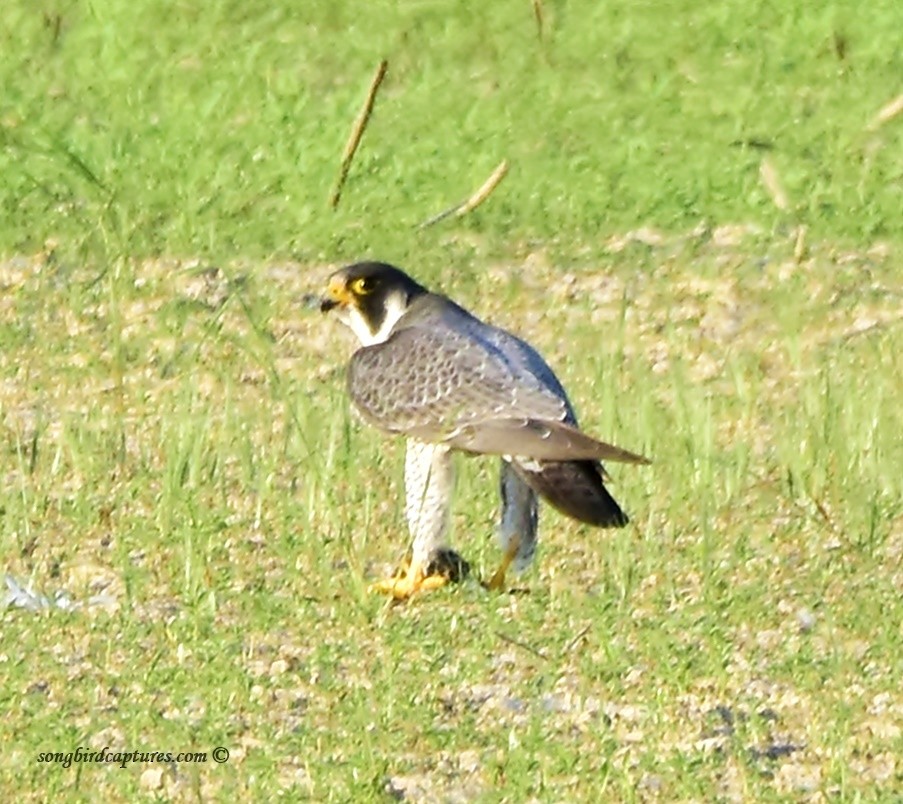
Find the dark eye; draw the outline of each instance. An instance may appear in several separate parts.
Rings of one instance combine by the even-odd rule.
[[[375,290],[377,283],[376,279],[372,277],[360,277],[351,282],[351,289],[354,294],[363,296],[370,294]]]

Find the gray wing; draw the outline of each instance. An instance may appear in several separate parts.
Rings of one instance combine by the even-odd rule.
[[[525,371],[513,371],[504,356],[467,333],[440,326],[415,326],[397,331],[385,343],[359,349],[351,359],[348,377],[349,396],[365,418],[382,429],[429,442],[438,442],[475,453],[517,455],[541,460],[596,459],[645,462],[644,458],[595,440],[565,422],[572,417],[567,400]]]
[[[627,463],[649,463],[648,459],[615,446],[602,442],[563,422],[551,422],[530,418],[515,419],[496,419],[476,422],[461,426],[453,437],[444,440],[459,449],[481,454],[515,455],[542,461],[583,460],[605,460]]]

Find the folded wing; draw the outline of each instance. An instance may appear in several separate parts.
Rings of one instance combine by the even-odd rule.
[[[502,352],[449,329],[415,326],[398,331],[383,343],[357,350],[349,366],[349,393],[355,405],[368,421],[386,431],[403,434],[427,442],[446,443],[458,449],[481,454],[517,455],[538,460],[600,460],[647,463],[645,458],[597,440],[565,422],[569,412],[566,401],[538,381],[513,372]]]

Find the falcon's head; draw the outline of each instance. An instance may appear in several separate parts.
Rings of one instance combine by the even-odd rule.
[[[320,307],[322,312],[336,311],[341,321],[351,328],[364,346],[382,343],[391,335],[394,326],[407,309],[413,299],[428,291],[400,270],[387,264],[375,262],[364,262],[348,266],[337,271],[329,278],[326,297],[321,300]]]

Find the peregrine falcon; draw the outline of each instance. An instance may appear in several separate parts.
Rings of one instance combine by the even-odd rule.
[[[520,573],[533,561],[537,539],[537,495],[571,518],[598,527],[623,527],[629,520],[604,486],[602,460],[648,464],[646,458],[597,440],[582,432],[564,389],[546,362],[529,344],[506,331],[485,323],[446,297],[427,290],[402,271],[385,263],[361,262],[332,273],[319,309],[334,312],[356,334],[362,345],[351,357],[347,378],[349,397],[364,420],[387,432],[407,437],[404,477],[406,490],[405,514],[413,544],[407,560],[394,576],[371,587],[401,600],[418,591],[437,588],[459,573],[463,563],[446,543],[454,478],[452,451],[500,456],[501,513],[498,538],[503,554],[500,566],[485,585],[502,590],[509,567]]]

